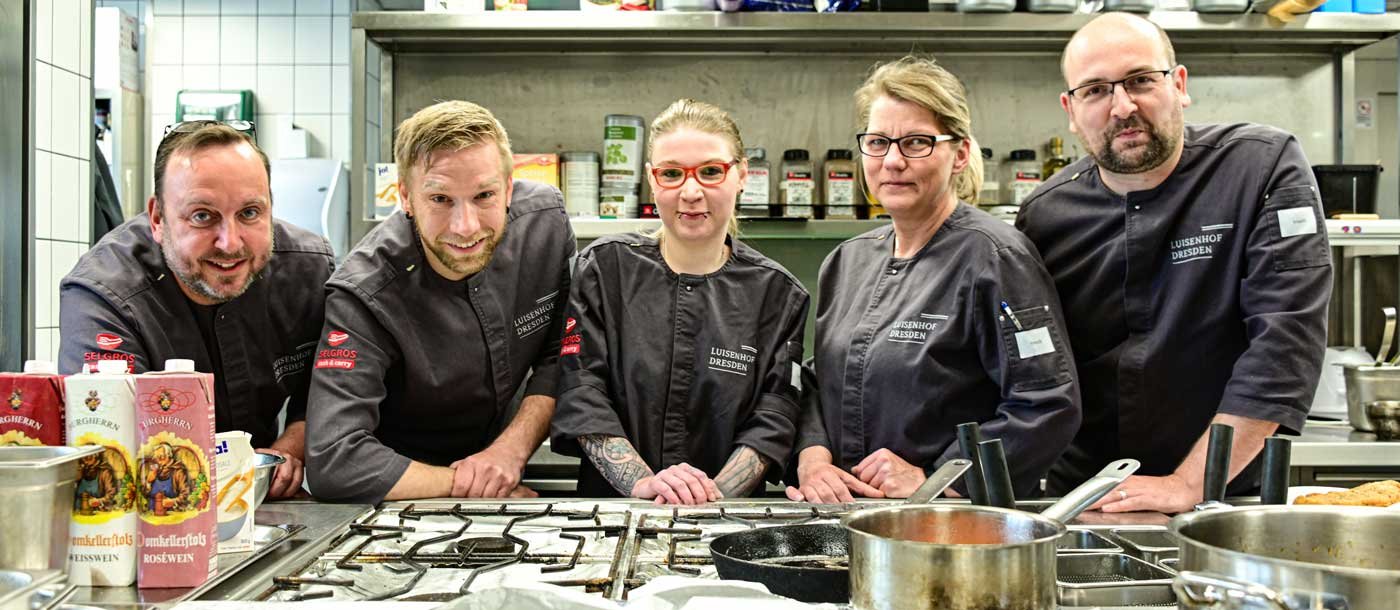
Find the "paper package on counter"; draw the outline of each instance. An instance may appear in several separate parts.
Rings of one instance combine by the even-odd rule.
[[[830,604],[807,604],[770,593],[762,584],[743,581],[702,579],[678,576],[662,576],[628,593],[628,602],[620,604],[583,591],[530,581],[508,581],[498,587],[480,591],[441,606],[435,610],[733,610],[737,608],[764,610],[836,610],[837,606]]]
[[[216,490],[218,544],[217,553],[245,552],[254,550],[254,489],[255,483],[254,452],[251,446],[251,434],[239,431],[216,433],[215,445],[217,481]]]

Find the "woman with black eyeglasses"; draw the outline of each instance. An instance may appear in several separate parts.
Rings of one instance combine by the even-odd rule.
[[[983,439],[1002,440],[1017,496],[1036,494],[1039,481],[1072,438],[1080,422],[1079,394],[1055,289],[1033,245],[1015,229],[972,206],[981,183],[981,159],[974,144],[966,95],[958,79],[931,60],[908,57],[878,67],[855,94],[863,128],[857,136],[867,189],[889,213],[894,223],[844,242],[825,259],[819,275],[816,362],[820,417],[804,417],[797,447],[799,486],[787,489],[791,499],[825,503],[849,501],[855,496],[906,497],[924,481],[927,473],[960,454],[955,427],[962,422],[979,422]]]
[[[809,293],[781,266],[736,239],[735,207],[748,170],[738,129],[728,114],[713,105],[683,99],[671,105],[652,123],[647,170],[663,226],[655,233],[600,237],[580,253],[573,278],[560,361],[563,372],[552,430],[552,450],[583,457],[576,495],[583,497],[629,496],[667,504],[693,504],[746,495],[783,471],[792,450],[798,413],[794,373],[801,359]]]

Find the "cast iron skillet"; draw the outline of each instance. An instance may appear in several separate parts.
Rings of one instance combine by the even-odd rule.
[[[773,593],[808,603],[845,603],[849,601],[849,577],[848,573],[849,535],[840,524],[805,524],[752,529],[719,536],[711,542],[710,548],[719,578],[743,580],[762,583]],[[947,462],[930,476],[926,481],[907,501],[911,504],[923,504],[940,494],[971,466],[970,460],[955,459]]]

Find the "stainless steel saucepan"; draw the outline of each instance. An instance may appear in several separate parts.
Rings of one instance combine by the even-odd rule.
[[[1112,464],[1039,514],[989,506],[901,506],[866,509],[846,516],[841,522],[851,535],[850,581],[852,607],[863,610],[1052,610],[1056,608],[1056,540],[1067,532],[1066,523],[1121,483],[1139,467],[1137,460],[1123,459]]]

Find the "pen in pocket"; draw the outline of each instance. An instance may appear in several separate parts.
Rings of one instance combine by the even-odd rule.
[[[1003,300],[1000,304],[1003,311],[1013,324],[1018,331],[1024,330],[1022,326],[1007,303]]]

